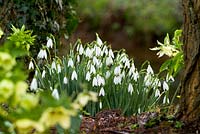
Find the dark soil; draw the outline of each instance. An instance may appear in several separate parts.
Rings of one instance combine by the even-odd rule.
[[[82,134],[134,134],[185,134],[198,134],[200,131],[200,125],[196,124],[191,125],[187,125],[179,121],[172,117],[170,118],[165,115],[160,115],[159,113],[155,112],[148,112],[142,113],[136,116],[132,116],[128,117],[122,116],[120,110],[105,110],[98,113],[97,113],[95,117],[83,117],[80,129],[81,133]]]

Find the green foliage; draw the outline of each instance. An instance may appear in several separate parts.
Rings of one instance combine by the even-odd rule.
[[[101,24],[105,24],[104,20],[111,19],[110,21],[114,20],[113,24],[119,23],[119,26],[122,20],[122,29],[126,31],[128,34],[132,34],[138,32],[151,33],[153,32],[158,35],[164,32],[170,32],[181,23],[181,17],[179,3],[181,2],[178,0],[174,1],[170,0],[161,0],[163,1],[153,0],[149,1],[145,0],[114,0],[110,1],[102,0],[95,1],[91,0],[83,0],[85,1],[80,1],[79,4],[77,11],[80,16],[84,19],[85,18],[89,20],[90,21],[88,22],[93,24],[89,26],[93,26],[95,27],[100,25]],[[121,20],[119,20],[120,18],[121,16]],[[113,26],[114,27],[117,25]]]
[[[79,39],[74,46],[75,47],[71,47],[69,54],[65,57],[61,58],[58,57],[52,58],[50,53],[48,53],[48,58],[40,57],[40,52],[39,52],[38,56],[39,58],[37,63],[33,60],[36,68],[34,78],[36,78],[38,83],[38,87],[45,90],[58,90],[59,94],[56,98],[62,97],[65,93],[73,98],[84,89],[91,91],[97,92],[99,95],[97,103],[90,103],[86,106],[85,110],[93,115],[102,109],[122,109],[124,114],[130,115],[134,113],[140,113],[154,107],[159,104],[159,101],[162,101],[163,105],[169,103],[168,94],[169,87],[167,83],[163,78],[159,78],[159,74],[154,74],[153,70],[148,62],[144,63],[139,71],[135,67],[133,59],[129,59],[127,55],[124,50],[113,52],[110,46],[107,46],[105,42],[104,44],[97,35],[97,40],[87,44],[82,45]],[[44,53],[48,52],[52,48],[44,47]],[[36,91],[38,90],[31,86],[30,91]],[[40,63],[45,59],[44,63],[40,65]],[[164,98],[160,96],[164,96]]]

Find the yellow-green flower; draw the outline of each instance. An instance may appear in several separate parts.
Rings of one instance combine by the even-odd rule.
[[[0,52],[0,68],[2,68],[7,71],[11,70],[16,63],[15,59],[9,54],[5,52]]]
[[[2,102],[9,98],[12,94],[14,91],[14,83],[10,80],[5,79],[1,81],[0,82],[0,102]]]
[[[26,96],[26,91],[28,87],[27,83],[26,83],[23,81],[18,81],[15,86],[15,90],[14,99],[15,100],[14,103],[15,105],[21,102],[21,98],[22,99],[25,94]]]
[[[32,130],[35,130],[35,133],[34,134],[40,133],[44,131],[45,129],[43,125],[38,122],[28,119],[19,119],[21,120],[17,120],[15,123],[16,129],[17,129],[17,133],[22,134],[30,134],[34,131]]]
[[[48,128],[57,124],[59,124],[62,128],[67,129],[69,128],[71,124],[70,123],[70,118],[71,116],[75,116],[76,114],[76,112],[72,110],[65,109],[65,108],[61,106],[59,107],[51,107],[45,110],[42,115],[40,119],[40,122],[47,128]]]
[[[24,109],[29,110],[32,108],[33,108],[37,105],[39,100],[38,96],[27,93],[28,94],[26,94],[21,97],[20,103],[20,107],[21,105]]]

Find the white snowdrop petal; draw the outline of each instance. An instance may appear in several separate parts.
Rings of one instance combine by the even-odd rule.
[[[36,78],[33,78],[31,83],[30,86],[30,90],[32,91],[36,91],[38,87],[38,86]]]
[[[42,78],[45,78],[46,71],[44,69],[42,73]]]
[[[75,70],[72,72],[71,79],[72,80],[77,80],[77,74]]]
[[[105,91],[103,87],[101,87],[99,94],[99,96],[105,96]]]
[[[169,87],[167,83],[166,82],[165,80],[163,83],[163,89],[164,91],[168,91],[169,89]]]
[[[68,83],[68,78],[65,76],[63,80],[63,83],[66,84]]]
[[[51,38],[47,37],[47,44],[46,44],[48,48],[53,48],[53,42]]]
[[[59,94],[57,89],[54,89],[52,93],[52,95],[55,99],[59,100]]]
[[[150,74],[154,74],[154,73],[152,68],[149,64],[147,68],[147,73]]]
[[[28,70],[29,68],[29,70],[34,69],[34,65],[32,61],[32,59],[29,64]]]
[[[133,91],[133,87],[131,83],[129,83],[128,87],[128,91],[132,96]]]
[[[74,67],[74,64],[72,58],[69,58],[68,65],[68,67]]]
[[[60,73],[61,73],[61,68],[60,64],[57,64],[57,72]]]

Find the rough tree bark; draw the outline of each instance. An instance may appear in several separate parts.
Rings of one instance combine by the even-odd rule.
[[[184,74],[181,85],[180,90],[181,88],[181,96],[179,114],[180,119],[184,120],[185,121],[190,124],[195,123],[200,124],[198,121],[200,121],[200,0],[182,0],[183,7],[184,23],[183,39],[184,49],[185,63]]]

